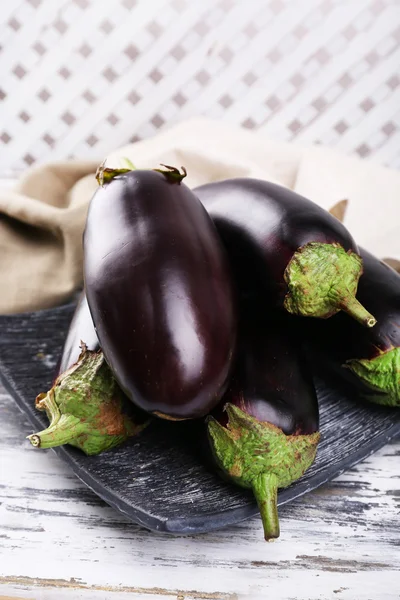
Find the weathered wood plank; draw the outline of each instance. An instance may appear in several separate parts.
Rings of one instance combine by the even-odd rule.
[[[368,600],[400,598],[400,442],[393,442],[357,466],[323,487],[281,508],[281,540],[267,545],[262,539],[261,525],[257,518],[218,532],[186,537],[150,533],[129,521],[104,503],[77,480],[66,465],[51,451],[35,452],[23,438],[32,430],[30,424],[11,399],[4,393],[0,397],[1,506],[0,511],[0,593],[29,598],[82,598],[86,600],[136,598],[151,600],[155,598],[245,598],[275,598]]]

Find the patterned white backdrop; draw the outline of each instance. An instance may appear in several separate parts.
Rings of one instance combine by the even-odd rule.
[[[400,168],[400,0],[11,0],[2,2],[0,44],[0,174],[15,173],[36,162],[71,157],[100,158],[119,145],[153,135],[158,130],[191,116],[202,115],[259,130],[274,138],[306,144],[318,143],[364,157],[371,156],[380,163]]]

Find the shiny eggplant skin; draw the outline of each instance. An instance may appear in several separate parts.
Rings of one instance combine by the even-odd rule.
[[[292,329],[292,317],[273,312],[269,315],[265,314],[264,306],[253,298],[242,303],[241,317],[239,329],[237,361],[232,381],[217,410],[212,413],[221,424],[227,421],[226,413],[220,410],[225,403],[231,403],[261,422],[268,422],[279,428],[287,435],[307,435],[318,431],[319,423],[319,415],[317,397],[309,364],[299,340]]]
[[[357,245],[342,223],[323,209],[309,200],[286,188],[266,181],[248,178],[238,178],[203,185],[193,190],[205,207],[215,224],[229,255],[235,278],[241,292],[245,294],[254,287],[260,287],[268,293],[269,301],[293,314],[327,319],[341,309],[366,326],[372,328],[376,319],[355,298],[358,280],[362,272],[362,262],[358,254]]]
[[[236,309],[235,292],[225,251],[213,223],[202,205],[185,184],[170,181],[163,173],[147,170],[137,170],[120,175],[96,191],[90,205],[84,237],[84,273],[86,294],[99,341],[105,357],[119,384],[131,401],[146,411],[165,418],[182,419],[201,417],[213,408],[226,390],[235,350],[236,336]]]
[[[322,322],[317,322],[310,318],[302,322],[296,322],[296,326],[301,328],[302,334],[315,360],[330,370],[334,370],[346,383],[351,384],[356,392],[366,399],[381,404],[400,406],[400,382],[398,378],[398,366],[394,356],[399,355],[400,341],[400,275],[390,267],[360,247],[360,253],[363,260],[364,273],[360,280],[358,294],[360,301],[369,307],[377,319],[377,324],[371,329],[360,328],[356,323],[351,322],[342,314],[335,315],[332,319]],[[392,376],[393,388],[393,403],[386,402],[387,391],[373,384],[372,380],[366,380],[357,369],[350,368],[352,362],[360,360],[367,363],[390,353],[394,359],[381,367]],[[373,376],[379,375],[379,369]]]
[[[81,344],[84,343],[88,350],[92,351],[96,351],[100,349],[98,340],[89,309],[84,291],[80,297],[71,322],[63,348],[58,370],[58,374],[65,372],[69,368],[78,361],[81,351]]]

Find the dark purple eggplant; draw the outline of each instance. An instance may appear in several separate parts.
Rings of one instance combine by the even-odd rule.
[[[318,404],[312,378],[302,353],[299,342],[291,332],[289,320],[285,314],[265,316],[265,306],[258,301],[249,303],[242,307],[239,331],[237,366],[231,384],[220,405],[208,420],[209,442],[218,467],[236,484],[253,490],[260,510],[266,541],[279,537],[279,523],[277,509],[277,489],[286,487],[302,476],[314,460],[320,436],[318,432],[319,423]]]
[[[181,180],[184,176],[175,169],[168,167],[161,171],[142,170],[100,170],[100,186],[90,204],[84,238],[84,272],[86,293],[91,314],[104,355],[119,384],[131,401],[148,412],[168,419],[186,419],[204,416],[217,404],[227,387],[235,349],[236,325],[235,294],[227,257],[215,227],[201,203]]]
[[[204,205],[214,222],[231,259],[239,289],[244,292],[254,286],[255,282],[266,290],[271,301],[293,314],[323,318],[327,318],[341,310],[346,312],[367,327],[372,327],[376,320],[355,297],[358,281],[362,273],[362,263],[356,244],[344,226],[326,211],[309,200],[283,187],[262,180],[238,178],[204,185],[193,190]]]
[[[308,342],[316,360],[322,361],[326,367],[335,370],[345,381],[353,386],[356,393],[363,398],[372,402],[393,407],[400,406],[400,275],[390,267],[370,254],[367,250],[360,249],[364,267],[364,273],[359,285],[358,295],[361,302],[369,307],[377,319],[377,324],[371,329],[358,328],[354,323],[349,324],[340,314],[328,321],[322,323],[311,321],[298,324],[303,327],[303,335]]]
[[[57,377],[50,391],[38,395],[35,402],[36,408],[47,413],[51,425],[44,430],[27,437],[35,448],[48,448],[68,443],[79,448],[89,455],[97,454],[120,444],[128,438],[137,435],[149,422],[148,416],[130,403],[118,386],[100,350],[96,334],[84,293],[79,302],[71,323],[60,361]]]

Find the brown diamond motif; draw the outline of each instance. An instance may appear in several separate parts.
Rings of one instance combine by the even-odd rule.
[[[223,59],[225,63],[230,63],[233,57],[233,53],[229,48],[225,47],[219,54],[219,56]]]
[[[297,73],[291,77],[290,81],[294,87],[299,88],[304,83],[305,79],[300,73]]]
[[[393,122],[388,122],[382,127],[382,131],[388,136],[391,136],[397,129]]]
[[[342,76],[338,81],[339,85],[344,89],[348,88],[353,82],[353,80],[351,76],[347,73],[346,73],[342,75]]]
[[[37,42],[33,45],[33,49],[41,56],[46,52],[46,48],[41,42]]]
[[[99,141],[97,137],[96,136],[92,134],[86,139],[86,143],[90,146],[92,147]]]
[[[1,89],[0,90],[0,100],[2,100],[6,97],[6,93]]]
[[[61,116],[61,118],[67,125],[71,125],[76,121],[76,117],[68,111]]]
[[[327,63],[329,61],[330,57],[329,53],[323,48],[321,48],[315,53],[315,57],[318,62],[322,65]]]
[[[242,126],[249,129],[254,129],[256,126],[256,124],[254,120],[250,118],[247,118],[246,120],[242,122]]]
[[[347,39],[346,40],[350,41],[356,36],[357,32],[355,28],[350,24],[343,32],[343,36]]]
[[[55,143],[55,141],[53,137],[48,134],[46,134],[43,136],[43,140],[51,147],[53,147]]]
[[[246,83],[246,85],[251,86],[254,84],[257,79],[257,77],[251,72],[249,72],[245,74],[242,79],[243,79],[244,83]]]
[[[273,1],[269,3],[269,7],[274,14],[278,14],[282,9],[284,6],[283,2],[280,0],[271,0]]]
[[[152,81],[157,84],[163,77],[162,73],[157,69],[154,69],[154,70],[150,72],[149,76]]]
[[[187,101],[187,99],[179,92],[171,99],[180,107],[182,107]]]
[[[140,141],[141,141],[142,138],[136,134],[130,138],[129,141],[131,143],[136,143]]]
[[[137,47],[132,44],[129,45],[129,46],[125,48],[124,52],[131,60],[135,60],[139,54]]]
[[[35,158],[30,154],[26,154],[23,158],[24,162],[29,166],[33,164],[35,162]]]
[[[295,133],[301,129],[302,125],[297,119],[294,119],[288,126],[288,127],[292,133]]]
[[[393,90],[397,88],[399,86],[400,82],[400,78],[398,75],[394,75],[387,81],[387,85]]]
[[[165,122],[163,118],[159,115],[157,114],[151,119],[151,123],[157,128],[161,127]]]
[[[272,63],[275,63],[279,61],[281,57],[281,55],[280,51],[276,48],[274,48],[267,56]]]
[[[200,36],[202,37],[208,33],[209,31],[209,26],[203,21],[199,21],[194,27],[194,31]]]
[[[369,112],[373,107],[374,109],[375,104],[370,98],[368,98],[364,100],[360,105],[364,112]]]
[[[89,0],[72,0],[82,9],[86,9],[89,5]]]
[[[265,103],[271,110],[275,110],[280,104],[280,102],[276,96],[274,95],[267,99]]]
[[[141,99],[141,98],[137,93],[137,92],[133,90],[127,97],[128,101],[133,105],[136,105]]]
[[[170,54],[178,61],[180,61],[185,55],[185,50],[180,45],[176,45],[170,52]]]
[[[16,18],[12,18],[8,23],[9,27],[15,31],[17,31],[20,29],[21,25],[17,19]]]
[[[94,95],[90,90],[86,90],[82,95],[85,100],[90,104],[93,104],[97,99]]]
[[[136,0],[123,0],[122,2],[123,6],[129,10],[133,8],[135,6],[136,2]]]
[[[158,37],[161,32],[162,32],[162,28],[157,22],[153,20],[148,24],[146,28],[149,33],[155,37]]]
[[[44,102],[47,102],[51,95],[47,89],[45,88],[44,88],[38,93],[38,97]]]
[[[366,144],[363,144],[357,148],[356,151],[359,155],[359,156],[364,157],[368,156],[370,154],[371,150]]]
[[[41,4],[42,0],[27,0],[29,3],[30,4],[35,8],[36,8]]]
[[[68,68],[64,67],[62,67],[58,72],[60,76],[64,79],[68,79],[71,75],[71,73]]]
[[[104,20],[100,25],[100,27],[99,27],[105,34],[109,34],[114,28],[114,25],[108,20]]]
[[[341,136],[349,128],[348,124],[345,121],[341,120],[334,126],[334,128]]]
[[[18,65],[13,69],[13,73],[20,79],[22,79],[26,74],[26,70],[20,65]]]
[[[254,24],[255,23],[250,23],[249,25],[245,27],[244,32],[250,39],[254,38],[257,33],[257,29]]]
[[[103,76],[111,83],[116,80],[118,76],[116,72],[110,67],[109,67],[102,72]]]
[[[8,144],[11,139],[10,135],[6,132],[3,132],[0,136],[0,138],[4,144]]]
[[[183,10],[185,7],[185,0],[174,0],[171,2],[171,6],[177,11]]]
[[[232,98],[228,95],[226,94],[219,99],[219,104],[225,108],[229,108],[229,106],[231,106],[233,102]]]
[[[114,114],[112,112],[109,116],[108,114],[107,121],[113,126],[114,126],[119,122],[119,118]]]
[[[53,25],[56,30],[62,35],[65,33],[68,28],[67,24],[61,19],[56,20]]]
[[[326,100],[322,97],[320,97],[318,98],[312,102],[312,106],[318,111],[322,111],[326,106],[327,104]]]
[[[209,82],[210,78],[210,76],[205,70],[201,70],[196,74],[195,78],[201,85],[205,85]]]
[[[298,38],[298,39],[302,39],[308,32],[308,31],[304,25],[301,24],[297,26],[293,31],[294,36]]]
[[[20,112],[22,113],[19,113],[19,118],[24,122],[28,122],[30,119],[31,118],[29,114],[24,111]]]
[[[368,62],[370,66],[374,66],[379,60],[379,58],[376,52],[377,51],[373,51],[368,54],[367,54],[365,58],[367,62]]]
[[[374,15],[376,15],[383,11],[385,7],[385,6],[384,2],[381,0],[376,0],[369,8]]]
[[[89,56],[92,52],[92,48],[85,43],[79,48],[78,52],[85,58]]]

